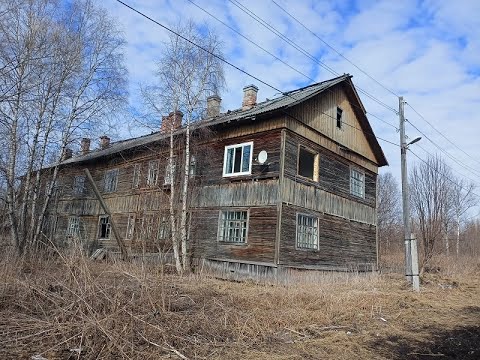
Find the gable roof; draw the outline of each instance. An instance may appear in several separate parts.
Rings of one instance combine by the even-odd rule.
[[[368,121],[365,109],[351,80],[352,75],[346,74],[338,77],[284,93],[277,98],[264,101],[256,104],[253,108],[246,110],[239,109],[225,113],[213,118],[198,122],[193,125],[194,128],[207,127],[214,127],[217,125],[237,121],[245,120],[285,110],[305,101],[336,85],[343,83],[347,84],[346,89],[352,101],[354,101],[359,105],[354,107],[356,113],[369,144],[372,148],[379,166],[389,165]],[[169,137],[168,133],[155,132],[151,134],[112,143],[107,149],[102,149],[92,150],[89,154],[75,156],[62,162],[61,165],[65,165],[80,162],[85,162],[102,157],[112,155],[127,150],[147,145]],[[175,134],[182,133],[185,129],[178,129]]]

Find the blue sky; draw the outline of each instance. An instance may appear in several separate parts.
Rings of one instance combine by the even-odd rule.
[[[336,50],[396,94],[400,95],[454,144],[449,142],[433,129],[407,105],[406,118],[430,138],[436,145],[425,139],[411,147],[421,157],[440,152],[439,147],[456,160],[442,154],[457,175],[476,183],[480,195],[480,157],[478,153],[480,128],[480,1],[470,0],[444,1],[438,0],[410,1],[342,1],[274,0]],[[191,19],[200,25],[207,24],[219,33],[224,44],[225,55],[228,60],[282,90],[291,90],[310,83],[331,78],[336,76],[274,35],[228,0],[191,0],[280,58],[294,68],[308,76],[304,77],[262,51],[186,0],[125,0],[125,2],[171,28],[182,19]],[[336,72],[353,74],[354,84],[389,106],[398,110],[398,98],[372,80],[296,22],[270,0],[237,0],[244,6]],[[164,41],[169,37],[167,32],[113,0],[105,0],[103,5],[118,21],[125,34],[128,43],[125,54],[131,82],[130,89],[132,106],[139,103],[139,86],[150,82]],[[226,67],[227,90],[221,95],[223,111],[241,106],[242,86],[253,83],[259,87],[259,100],[274,97],[276,92],[231,68]],[[360,93],[368,113],[372,114],[369,118],[376,135],[397,144],[400,136],[393,127],[376,118],[398,126],[398,118],[396,114]],[[390,171],[399,179],[399,148],[384,141],[379,141],[391,165],[381,171]],[[140,135],[142,130],[135,126],[130,126],[120,133],[121,137]],[[407,134],[412,139],[421,134],[407,123]],[[410,154],[411,166],[417,161]]]

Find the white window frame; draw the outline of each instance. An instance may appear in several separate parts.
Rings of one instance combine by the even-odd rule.
[[[135,228],[135,223],[136,217],[134,213],[128,215],[126,233],[125,239],[129,240],[133,239],[134,232]]]
[[[296,225],[295,248],[298,250],[319,250],[319,217],[303,213],[296,213]],[[315,224],[312,226],[314,234],[308,234],[306,230],[302,230],[299,226],[307,226],[299,224],[301,218],[306,218],[314,220]],[[303,240],[299,242],[301,236],[314,236],[314,242],[311,243],[307,241]],[[304,246],[307,245],[313,245],[311,246]]]
[[[217,241],[222,243],[226,243],[236,245],[246,245],[248,240],[249,222],[249,209],[240,209],[237,208],[233,209],[223,209],[219,211],[219,216],[217,236]],[[246,215],[245,219],[228,219],[227,216],[233,213],[245,213]],[[233,239],[229,236],[226,237],[224,236],[226,232],[233,233],[232,231],[238,230],[241,232],[245,229],[245,233],[238,236],[234,236]],[[232,222],[240,222],[246,224],[244,229],[242,225],[230,227]],[[240,241],[236,241],[235,238],[241,239]]]
[[[106,170],[104,180],[104,192],[109,193],[116,192],[118,183],[119,169],[116,168],[112,169]],[[111,181],[109,181],[109,178],[111,178]]]
[[[141,175],[141,164],[134,164],[133,167],[132,186],[133,189],[136,189],[140,187]]]
[[[75,177],[74,175],[73,188],[73,195],[78,196],[80,196],[84,194],[85,192],[85,183],[86,177],[83,175],[76,175]]]
[[[223,177],[230,177],[235,176],[250,175],[252,167],[253,149],[253,141],[248,142],[231,145],[225,146],[224,154],[223,173]],[[243,167],[243,149],[248,146],[250,146],[249,166],[248,171],[244,171],[234,172],[235,165],[236,164],[232,163],[232,172],[227,174],[227,158],[229,149],[234,149],[242,146],[242,154],[240,166],[240,171]],[[234,151],[233,160],[235,159],[235,149]]]
[[[157,160],[150,160],[148,163],[147,182],[147,186],[153,186],[157,185],[159,172],[159,161]]]
[[[351,166],[350,171],[350,194],[357,197],[361,198],[365,198],[365,172],[357,168]],[[356,192],[356,188],[359,182],[360,186],[361,192]],[[358,174],[360,178],[354,176]]]
[[[74,236],[78,236],[80,232],[80,218],[77,216],[71,216],[68,218],[68,222],[66,235],[69,236],[73,237]]]
[[[112,229],[111,228],[110,216],[106,215],[101,215],[99,216],[98,227],[98,239],[101,240],[109,240],[111,236]],[[101,232],[102,220],[104,219],[108,219],[106,231],[107,235],[106,237],[101,237]]]

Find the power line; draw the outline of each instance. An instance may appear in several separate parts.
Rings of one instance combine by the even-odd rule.
[[[443,153],[447,156],[453,161],[474,175],[480,178],[480,174],[476,172],[476,170],[465,164],[459,160],[457,159],[437,144],[428,136],[423,132],[409,120],[405,120],[421,134],[430,142]]]
[[[425,148],[418,143],[414,146],[416,146],[423,150],[428,156],[433,157],[434,155],[426,150]],[[478,185],[477,181],[474,180],[467,176],[463,174],[461,174],[462,176],[473,183],[474,183]]]
[[[237,70],[250,77],[258,81],[268,87],[280,93],[285,96],[291,97],[293,100],[298,100],[288,92],[284,92],[272,85],[252,74],[244,70],[220,56],[180,34],[140,11],[120,0],[115,0],[119,3],[152,22],[157,25],[170,32],[182,39],[195,46],[207,53]],[[346,125],[358,130],[367,135],[374,136],[380,140],[398,146],[400,145],[385,139],[377,137],[375,135],[373,132],[367,132],[362,129],[356,127],[345,122],[342,123]],[[321,111],[321,113],[335,120],[336,118],[326,113]]]
[[[302,48],[300,46],[277,30],[277,29],[261,18],[252,11],[237,1],[235,0],[230,0],[231,3],[253,19],[263,26],[276,35],[288,44],[307,57],[333,74],[338,76],[339,73],[311,54]],[[398,113],[397,110],[388,105],[371,94],[361,88],[357,86],[358,91],[362,93],[369,98],[375,102],[396,114]]]
[[[453,180],[448,177],[444,174],[439,171],[439,170],[432,166],[425,160],[420,157],[414,152],[409,148],[407,149],[418,159],[424,163],[430,168],[433,170],[441,176],[460,188],[460,189],[469,191],[463,187]],[[480,195],[472,191],[469,192],[479,198],[480,198]]]
[[[440,131],[434,127],[432,123],[430,122],[415,109],[412,105],[407,102],[407,105],[423,120],[439,134],[452,145],[459,150],[465,154],[465,155],[479,164],[480,164],[480,161],[471,156],[448,138]]]
[[[253,45],[260,49],[285,65],[289,68],[313,82],[317,82],[316,80],[291,65],[260,45],[231,26],[220,19],[216,16],[197,4],[192,0],[186,0],[188,1],[197,8],[216,20],[235,33]],[[372,113],[367,114],[386,124],[397,130],[399,129],[396,126]],[[356,107],[362,110],[360,106],[348,102],[351,106]],[[325,89],[332,93],[334,92],[330,89]]]
[[[358,66],[346,57],[314,32],[310,29],[302,22],[300,21],[294,16],[284,8],[278,4],[275,0],[271,0],[274,4],[300,25],[333,51],[338,55],[344,59],[361,72],[376,83],[381,87],[393,95],[399,98],[399,95],[392,90],[381,83],[372,76],[370,75],[364,70]]]

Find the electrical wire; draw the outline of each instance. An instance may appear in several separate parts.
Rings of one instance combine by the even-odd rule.
[[[427,161],[423,159],[414,152],[409,148],[408,149],[415,157],[437,173],[441,176],[446,179],[452,183],[456,186],[459,186],[460,189],[468,191],[468,190],[458,184],[458,183],[451,179],[434,167],[431,166]],[[469,192],[474,195],[479,198],[480,198],[480,195],[472,191]]]
[[[305,50],[289,38],[284,35],[280,32],[277,29],[261,18],[252,11],[240,3],[236,0],[229,0],[232,4],[249,16],[264,27],[276,35],[288,44],[307,57],[333,74],[339,77],[339,73],[311,54]],[[357,86],[358,91],[364,94],[368,98],[396,114],[398,114],[397,110],[388,105],[382,101],[361,88]]]
[[[197,8],[216,20],[235,33],[256,47],[260,49],[278,61],[285,65],[289,68],[313,82],[317,82],[316,80],[291,65],[260,45],[231,26],[223,21],[213,14],[207,10],[205,8],[201,7],[192,0],[186,0],[188,1]],[[392,127],[398,131],[398,129],[396,126],[372,113],[367,114],[382,122]],[[351,106],[363,110],[360,106],[348,102]],[[330,89],[325,89],[333,94],[334,92]]]
[[[287,92],[284,92],[276,87],[272,85],[252,74],[230,62],[217,54],[214,53],[202,46],[196,43],[163,24],[154,19],[140,11],[120,0],[115,0],[119,3],[152,22],[157,25],[170,32],[182,39],[186,41],[190,44],[197,47],[205,52],[246,75],[258,81],[268,87],[278,92],[295,100],[299,100]],[[367,135],[375,137],[383,141],[394,145],[399,146],[399,145],[391,141],[382,138],[376,137],[374,133],[363,130],[345,122],[341,123],[353,128]],[[336,118],[324,112],[320,112],[323,114],[335,120]]]
[[[468,157],[473,160],[479,164],[480,164],[480,161],[470,155],[462,149],[456,144],[447,137],[440,131],[434,127],[432,123],[430,122],[422,115],[410,104],[407,101],[407,106],[408,106],[423,120],[439,134],[452,145],[463,153]]]
[[[480,178],[480,173],[477,172],[476,169],[472,168],[464,163],[457,159],[445,150],[439,145],[435,143],[432,139],[423,132],[416,126],[410,121],[406,119],[406,121],[430,142],[438,149],[444,154],[457,164],[474,175]]]
[[[376,83],[385,90],[395,96],[400,97],[395,92],[381,83],[372,76],[367,73],[367,72],[358,66],[352,61],[345,56],[337,50],[331,45],[305,25],[304,23],[299,20],[284,8],[278,4],[275,0],[270,0],[279,8],[291,18],[306,30],[314,36],[333,51],[365,75]]]

